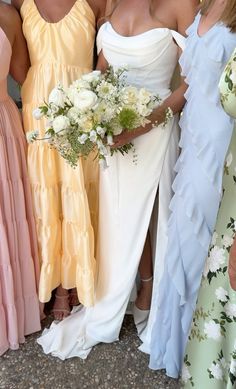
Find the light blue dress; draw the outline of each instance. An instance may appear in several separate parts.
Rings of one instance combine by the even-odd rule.
[[[187,31],[188,36],[185,50],[180,60],[180,64],[188,86],[186,97],[187,102],[180,122],[182,133],[180,143],[182,151],[175,168],[177,173],[173,186],[174,194],[170,206],[171,213],[168,226],[168,243],[163,276],[161,280],[157,304],[157,313],[153,324],[151,340],[150,365],[151,369],[166,369],[166,374],[177,379],[181,370],[184,354],[205,262],[215,223],[221,197],[223,168],[234,125],[234,121],[225,113],[221,106],[218,85],[222,72],[236,45],[236,34],[231,33],[221,22],[217,24],[201,37],[198,34],[198,29],[200,14],[198,14],[194,22]]]

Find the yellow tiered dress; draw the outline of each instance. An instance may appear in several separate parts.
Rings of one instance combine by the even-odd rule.
[[[86,306],[93,305],[96,264],[94,257],[94,236],[92,224],[97,228],[98,165],[93,159],[79,161],[77,169],[72,168],[59,155],[55,150],[51,149],[46,142],[39,141],[29,145],[28,154],[28,164],[33,196],[41,261],[41,271],[39,291],[39,298],[42,303],[50,300],[52,290],[61,285],[67,289],[77,287],[79,301]],[[22,88],[23,116],[25,132],[37,129],[44,135],[45,120],[37,121],[32,117],[32,110],[48,99],[49,92],[59,83],[65,86],[92,69],[95,32],[95,19],[93,11],[85,0],[77,0],[71,10],[63,19],[56,23],[47,23],[40,14],[33,0],[25,0],[21,9],[21,14],[23,21],[23,30],[28,46],[31,64],[26,80]]]

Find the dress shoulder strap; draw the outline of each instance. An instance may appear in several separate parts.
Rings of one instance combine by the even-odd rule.
[[[186,38],[184,36],[177,32],[173,30],[171,30],[171,33],[173,38],[179,47],[183,50],[185,49],[186,42]]]

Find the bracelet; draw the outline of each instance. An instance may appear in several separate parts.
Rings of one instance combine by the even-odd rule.
[[[170,107],[167,107],[166,111],[165,109],[165,120],[163,124],[164,128],[166,125],[174,116],[172,109]]]
[[[170,120],[170,118],[171,120],[174,116],[172,109],[169,107],[167,107],[165,111],[165,119],[163,123],[162,124],[163,127],[165,127]],[[156,121],[152,123],[152,128],[159,127],[157,126],[161,123],[159,123],[157,119]]]

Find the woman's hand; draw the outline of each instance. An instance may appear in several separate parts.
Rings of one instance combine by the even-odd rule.
[[[230,251],[229,259],[229,263],[228,270],[231,287],[235,290],[236,290],[236,236],[233,243],[233,244]]]
[[[114,144],[113,144],[112,148],[118,148],[123,146],[133,141],[133,139],[150,131],[154,127],[156,127],[164,122],[166,118],[166,109],[165,104],[163,104],[154,109],[154,110],[152,114],[148,117],[146,118],[150,121],[145,126],[141,126],[133,130],[127,131],[129,130],[124,130],[120,135],[116,136],[114,136],[113,140]]]
[[[140,127],[136,129],[128,131],[129,130],[124,130],[121,134],[113,137],[113,146],[112,144],[111,148],[119,148],[123,146],[132,142],[136,137],[145,133],[149,131],[148,130],[146,127]]]

